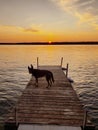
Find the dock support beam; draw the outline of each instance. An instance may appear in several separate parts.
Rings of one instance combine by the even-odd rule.
[[[14,110],[15,114],[14,117],[15,115],[14,119],[15,117],[15,122],[5,122],[4,126],[4,130],[18,130],[18,124],[19,126],[17,119],[17,111],[16,107],[17,109],[16,105],[14,109],[15,111]]]
[[[37,56],[37,68],[38,70],[39,62],[39,58]]]
[[[68,73],[69,65],[67,62],[66,68],[64,68],[62,67],[63,63],[63,56],[61,59],[61,65],[60,65],[63,70],[66,70],[66,77],[68,77]]]
[[[68,77],[68,72],[69,64],[67,62],[66,71],[66,77]]]
[[[61,59],[61,68],[63,64],[63,56]]]
[[[17,106],[15,106],[15,120],[16,126],[18,126],[18,122],[17,111]]]
[[[83,126],[83,130],[85,130],[87,121],[87,111],[85,111],[84,116]]]

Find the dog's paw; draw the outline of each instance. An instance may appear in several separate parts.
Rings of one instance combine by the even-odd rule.
[[[35,85],[33,86],[38,87],[38,84],[36,83],[33,84]]]
[[[51,87],[48,86],[45,88],[49,89]]]
[[[38,87],[38,84],[34,85],[37,87]]]

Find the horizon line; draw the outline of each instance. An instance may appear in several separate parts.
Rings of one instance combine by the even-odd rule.
[[[87,45],[91,44],[89,45],[94,44],[92,45],[96,44],[94,45],[98,44],[98,41],[67,41],[65,42],[50,42],[52,43],[46,42],[0,42],[0,45],[68,45],[81,44],[82,45],[83,44],[84,45],[89,44]]]

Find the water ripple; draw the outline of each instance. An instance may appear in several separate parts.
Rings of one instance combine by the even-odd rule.
[[[97,125],[98,125],[98,52],[98,46],[20,46],[16,46],[9,48],[9,51],[5,51],[7,49],[3,46],[1,47],[0,48],[2,50],[2,47],[4,51],[2,51],[0,51],[0,79],[0,116],[2,116],[10,111],[10,109],[14,106],[22,92],[25,89],[26,85],[30,79],[30,75],[28,73],[27,66],[32,63],[33,63],[34,67],[36,67],[36,57],[40,57],[40,63],[43,64],[51,64],[56,65],[60,62],[60,58],[63,56],[65,60],[64,61],[63,66],[66,67],[66,63],[70,62],[69,71],[69,76],[71,76],[74,81],[73,86],[76,91],[78,96],[83,104],[85,109],[87,109],[89,114],[90,115],[93,122]],[[11,52],[12,48],[13,50],[13,55]],[[96,53],[95,51],[96,48]]]

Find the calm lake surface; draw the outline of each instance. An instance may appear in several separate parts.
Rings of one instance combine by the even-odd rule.
[[[98,125],[98,45],[63,45],[59,46],[53,45],[49,46],[45,45],[39,45],[35,46],[31,45],[4,45],[0,46],[0,120],[2,120],[4,115],[5,114],[9,112],[11,107],[16,103],[19,97],[22,93],[31,77],[32,76],[28,74],[28,70],[27,67],[32,63],[36,68],[36,58],[39,57],[39,63],[42,65],[60,65],[61,59],[62,56],[64,59],[63,63],[63,67],[66,67],[66,64],[69,63],[69,77],[74,80],[73,86],[76,91],[76,92],[84,106],[85,109],[89,111],[89,116],[90,114],[91,119],[94,123],[94,124]]]

